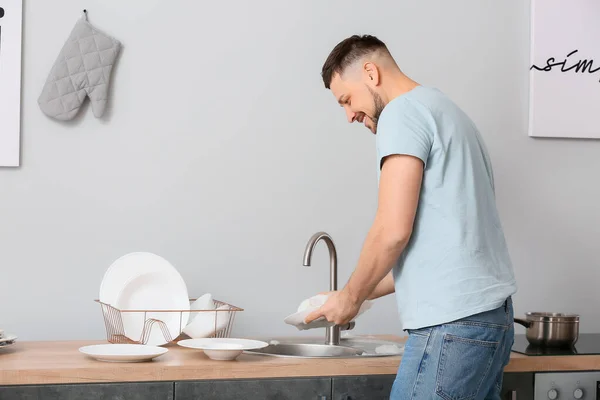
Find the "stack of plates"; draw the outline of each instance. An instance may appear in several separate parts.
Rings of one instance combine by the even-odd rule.
[[[125,336],[134,341],[141,341],[145,326],[151,331],[145,335],[148,339],[143,342],[148,345],[160,346],[169,343],[162,329],[166,330],[172,340],[179,336],[189,320],[189,314],[190,306],[187,287],[182,277],[173,265],[160,256],[146,252],[134,252],[121,257],[114,262],[105,273],[100,288],[99,298],[101,302],[106,303],[122,311],[127,310],[183,310],[183,312],[121,312]],[[154,319],[162,321],[164,325],[159,323],[145,324],[148,319]]]
[[[13,334],[5,333],[4,330],[0,329],[0,350],[3,349],[7,348],[15,344],[16,342],[17,337]]]

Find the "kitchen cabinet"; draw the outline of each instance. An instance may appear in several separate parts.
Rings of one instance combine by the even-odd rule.
[[[370,376],[333,377],[332,382],[332,400],[387,400],[389,399],[393,383],[396,377],[395,375],[372,375]]]
[[[177,400],[356,400],[388,400],[396,375],[365,375],[356,376],[293,378],[244,379],[149,382],[98,383],[0,386],[0,400]],[[504,377],[501,400],[524,400],[533,399],[534,383],[534,373],[506,373]]]
[[[501,394],[501,400],[528,400],[534,398],[534,377],[533,373],[505,373],[503,379],[503,384]]]
[[[270,379],[193,381],[175,382],[175,400],[237,400],[241,399],[248,400],[330,400],[331,388],[331,378],[293,378],[288,379]]]
[[[101,383],[85,384],[67,384],[0,386],[0,400],[116,400],[174,400],[173,386],[173,382],[156,382],[140,383],[137,382],[133,383],[113,383],[105,384]]]
[[[342,378],[334,377],[332,380],[332,391],[333,395],[332,400],[388,400],[390,395],[393,383],[396,377],[395,375],[371,375],[373,376],[341,377]],[[528,400],[533,399],[534,385],[534,378],[533,373],[505,373],[503,380],[503,384],[501,395],[501,400]]]

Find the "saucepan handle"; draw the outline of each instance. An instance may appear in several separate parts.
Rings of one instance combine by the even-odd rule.
[[[527,328],[531,327],[532,323],[529,321],[519,318],[514,318],[514,322],[519,324]]]

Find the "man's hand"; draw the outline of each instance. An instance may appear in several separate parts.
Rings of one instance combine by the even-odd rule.
[[[305,320],[307,324],[321,317],[325,317],[327,321],[335,323],[337,325],[343,325],[348,323],[358,314],[361,304],[355,301],[351,298],[346,290],[343,290],[332,292],[324,305],[307,316]]]

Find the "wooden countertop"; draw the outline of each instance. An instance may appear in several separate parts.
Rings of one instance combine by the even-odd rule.
[[[171,381],[211,379],[266,378],[324,376],[396,374],[401,357],[383,357],[348,359],[303,359],[281,358],[257,355],[243,354],[235,361],[214,361],[205,356],[201,351],[183,348],[176,345],[168,345],[169,352],[151,362],[135,363],[115,363],[101,362],[88,358],[77,350],[82,346],[107,342],[99,341],[62,341],[30,342],[22,341],[11,347],[0,351],[0,385],[70,383],[153,381]],[[600,356],[546,356],[530,357],[514,353],[505,371],[512,372],[600,370]],[[405,338],[383,336],[380,338],[402,342]]]

